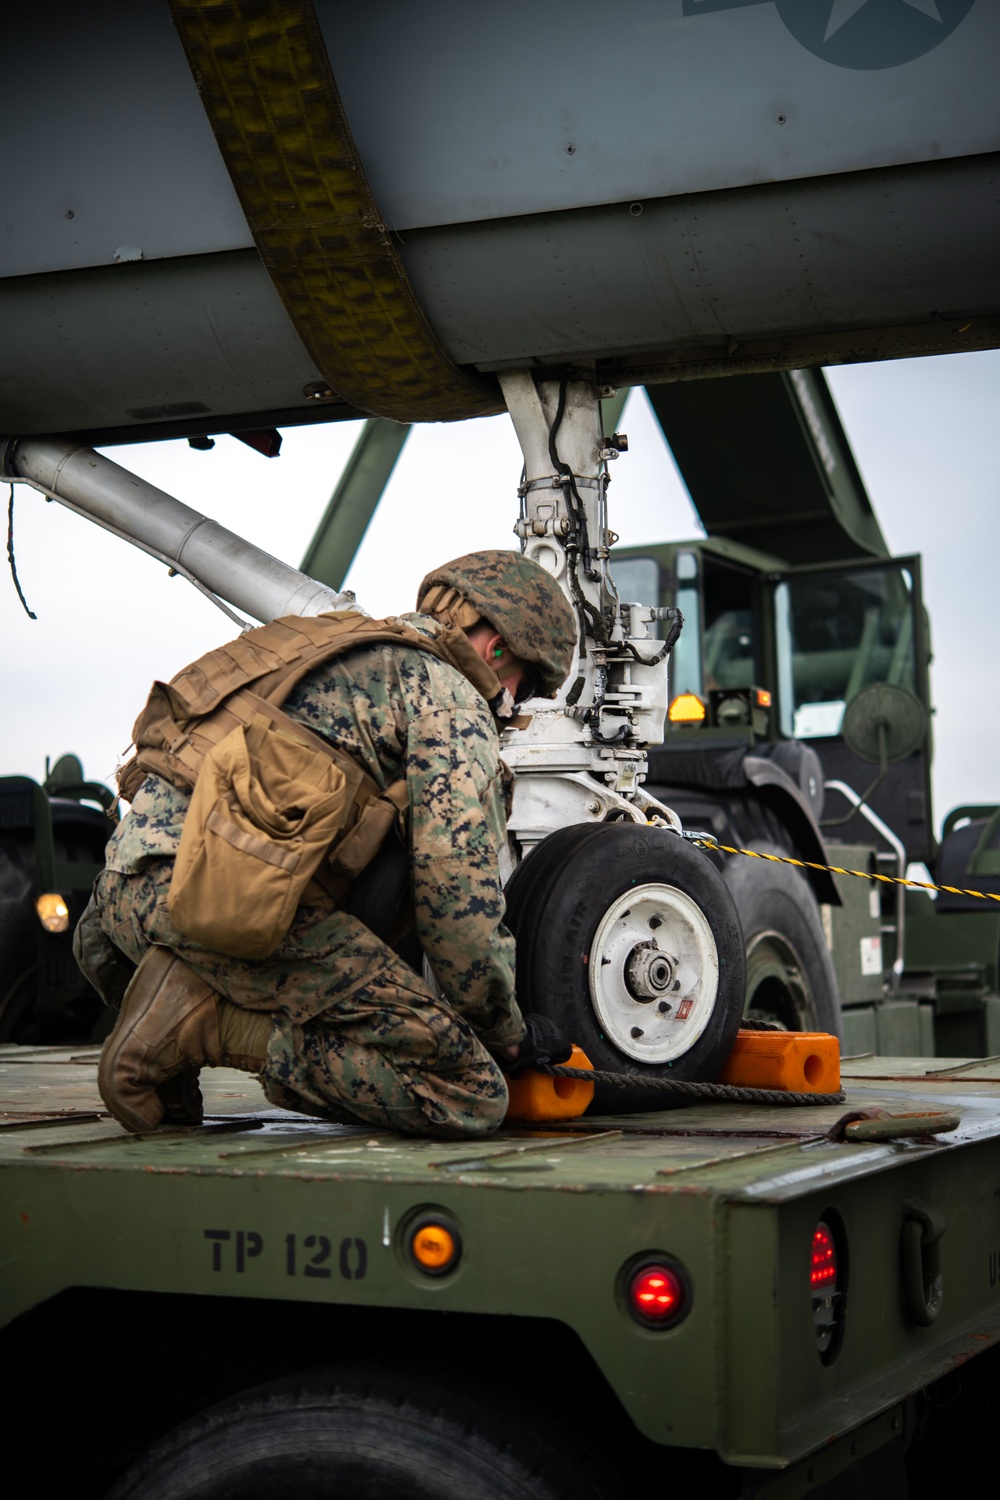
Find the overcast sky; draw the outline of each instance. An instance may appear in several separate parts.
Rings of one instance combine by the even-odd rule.
[[[887,541],[895,554],[922,552],[934,650],[935,754],[935,825],[956,803],[1000,800],[1000,697],[994,656],[1000,553],[1000,351],[832,369],[828,377]],[[26,618],[8,575],[0,585],[5,687],[0,772],[43,776],[46,757],[74,750],[90,777],[110,781],[150,685],[234,633],[226,618],[180,578],[169,579],[163,566],[24,486],[15,490],[15,548],[20,581],[37,621]],[[474,548],[511,545],[521,456],[507,417],[420,428],[412,432],[347,581],[373,615],[412,608],[417,583],[431,565]],[[280,457],[268,460],[231,438],[220,438],[211,452],[193,451],[182,441],[107,449],[109,457],[297,567],[360,429],[360,423],[286,429]],[[636,392],[619,425],[630,434],[631,451],[615,464],[609,521],[627,544],[696,536],[702,530],[643,395]]]

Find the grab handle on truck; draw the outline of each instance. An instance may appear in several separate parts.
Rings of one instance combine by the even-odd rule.
[[[901,1283],[904,1307],[908,1320],[921,1327],[931,1327],[940,1312],[943,1299],[943,1286],[941,1270],[940,1241],[946,1226],[943,1213],[914,1198],[903,1203],[904,1221],[900,1243],[901,1265]]]

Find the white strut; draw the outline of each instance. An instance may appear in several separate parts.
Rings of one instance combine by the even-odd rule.
[[[644,792],[648,746],[662,743],[667,705],[667,660],[677,612],[620,601],[610,570],[611,533],[607,523],[608,462],[618,451],[601,433],[600,390],[585,381],[536,381],[530,371],[501,371],[499,378],[524,457],[520,515],[515,528],[525,553],[557,579],[576,613],[580,635],[578,660],[556,700],[533,700],[526,707],[520,726],[505,730],[503,754],[516,773],[514,803],[509,827],[522,855],[549,832],[572,823],[602,822],[612,817],[660,821],[680,831],[680,819]],[[649,628],[665,618],[665,639],[658,640]]]

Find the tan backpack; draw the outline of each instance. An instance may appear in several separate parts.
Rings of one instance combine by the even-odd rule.
[[[280,944],[311,881],[336,905],[342,906],[354,879],[374,857],[394,823],[405,833],[408,789],[401,779],[384,790],[356,762],[279,707],[302,678],[321,664],[361,646],[386,643],[418,649],[456,666],[491,703],[500,691],[499,681],[459,629],[443,630],[430,639],[394,617],[377,622],[357,613],[340,612],[312,617],[284,617],[249,632],[193,662],[168,683],[156,682],[132,732],[136,753],[118,772],[120,794],[130,801],[149,772],[193,793],[174,866],[168,900],[171,916],[182,933],[206,948],[240,958],[265,958]]]

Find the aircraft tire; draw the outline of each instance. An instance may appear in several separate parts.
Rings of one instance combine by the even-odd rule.
[[[709,857],[668,830],[623,822],[563,828],[543,839],[516,870],[507,887],[507,922],[517,941],[517,994],[522,1010],[540,1012],[555,1021],[567,1037],[581,1047],[597,1069],[692,1081],[713,1081],[729,1055],[742,1014],[745,984],[744,944],[738,913],[729,891]],[[631,1112],[666,1108],[663,1095],[652,1090],[603,1084],[597,1087],[591,1113]]]

